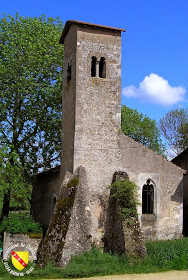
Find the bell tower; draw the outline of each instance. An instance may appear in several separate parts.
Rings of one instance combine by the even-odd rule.
[[[60,41],[64,46],[63,79],[63,121],[62,134],[62,167],[61,174],[63,179],[66,171],[74,172],[80,165],[84,166],[91,174],[90,179],[95,178],[98,168],[103,169],[106,161],[106,165],[112,158],[117,158],[115,154],[117,133],[120,127],[121,117],[121,32],[126,30],[70,20],[66,22]]]

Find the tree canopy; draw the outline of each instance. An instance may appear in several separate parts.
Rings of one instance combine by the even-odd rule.
[[[123,104],[121,111],[121,128],[124,134],[129,136],[131,137],[145,146],[151,149],[159,154],[164,154],[164,149],[160,136],[160,132],[157,125],[156,121],[140,113],[135,109],[132,109],[124,105]]]
[[[178,155],[180,153],[185,149],[188,148],[188,109],[177,108],[167,112],[165,116],[162,118],[160,120],[159,126],[162,134],[165,138],[167,142],[169,148]]]
[[[3,16],[0,21],[0,82],[1,86],[0,99],[0,146],[6,145],[16,152],[20,159],[23,165],[27,165],[27,169],[35,173],[41,168],[47,168],[54,162],[52,161],[59,159],[60,150],[61,128],[61,109],[62,75],[61,71],[63,52],[61,45],[59,45],[59,40],[63,27],[62,22],[57,19],[47,18],[44,16],[37,18],[21,17],[17,13],[15,17],[9,16]]]
[[[17,14],[15,16],[5,15],[0,19],[0,83],[1,87],[0,96],[0,149],[6,154],[2,157],[3,161],[0,167],[1,176],[4,172],[3,178],[0,178],[1,189],[1,193],[4,192],[4,206],[6,205],[4,214],[7,215],[10,201],[10,197],[13,193],[12,189],[17,190],[22,196],[24,192],[22,187],[31,175],[35,174],[40,170],[46,169],[60,162],[61,132],[61,106],[62,84],[62,68],[63,50],[59,42],[63,26],[62,22],[57,18],[55,19],[42,16],[38,18],[22,17]],[[17,174],[17,178],[12,175]],[[20,187],[22,191],[18,191]]]

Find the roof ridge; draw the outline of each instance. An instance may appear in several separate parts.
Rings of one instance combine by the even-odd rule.
[[[94,28],[107,29],[112,30],[116,32],[118,31],[119,32],[126,32],[126,30],[121,28],[118,28],[107,26],[96,24],[85,22],[73,20],[67,20],[64,27],[59,43],[62,44],[64,44],[64,40],[69,30],[70,26],[74,24],[79,25],[86,26],[84,27],[89,26]]]

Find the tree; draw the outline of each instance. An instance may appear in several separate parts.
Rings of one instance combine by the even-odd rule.
[[[180,109],[176,108],[166,113],[164,117],[160,119],[159,126],[162,134],[165,138],[170,149],[176,153],[177,155],[182,152],[182,151],[188,147],[188,110],[180,108]]]
[[[132,109],[124,105],[123,104],[121,111],[121,128],[124,134],[129,136],[131,137],[145,146],[151,149],[159,154],[164,154],[164,149],[160,136],[160,132],[157,126],[157,125],[156,121],[149,118],[149,117],[145,116],[141,113],[139,113],[136,109]]]
[[[63,27],[62,22],[58,19],[46,18],[44,15],[38,18],[22,17],[17,14],[15,17],[4,15],[0,21],[0,82],[1,86],[0,99],[0,147],[7,146],[11,165],[12,155],[15,152],[24,170],[24,175],[26,179],[31,175],[36,174],[39,170],[48,168],[54,164],[60,159],[61,133],[61,105],[62,77],[61,68],[63,53],[59,40]]]
[[[6,149],[5,147],[0,149],[0,195],[1,201],[4,196],[6,197],[4,198],[8,200],[4,203],[2,211],[4,215],[1,216],[0,220],[2,220],[4,216],[8,216],[9,207],[10,201],[10,197],[12,197],[12,201],[13,200],[17,207],[23,207],[27,205],[28,205],[28,201],[31,197],[31,185],[28,185],[28,182],[25,180],[24,175],[24,170],[19,160],[18,156],[15,152],[9,153],[9,149]],[[7,208],[7,204],[8,202],[8,206]]]

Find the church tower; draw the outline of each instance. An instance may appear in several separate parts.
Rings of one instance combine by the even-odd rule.
[[[117,158],[116,151],[117,130],[119,130],[121,121],[121,32],[126,30],[70,20],[66,22],[60,43],[64,44],[63,83],[63,102],[62,155],[62,167],[61,174],[63,179],[66,171],[74,173],[78,166],[84,166],[90,174],[89,185],[92,189],[93,181],[98,180],[96,174],[101,174],[101,170],[105,168],[105,162],[108,167],[108,162],[112,163],[112,158]],[[105,170],[103,170],[105,185],[109,183],[109,179],[105,180]],[[114,170],[108,170],[112,177]]]

